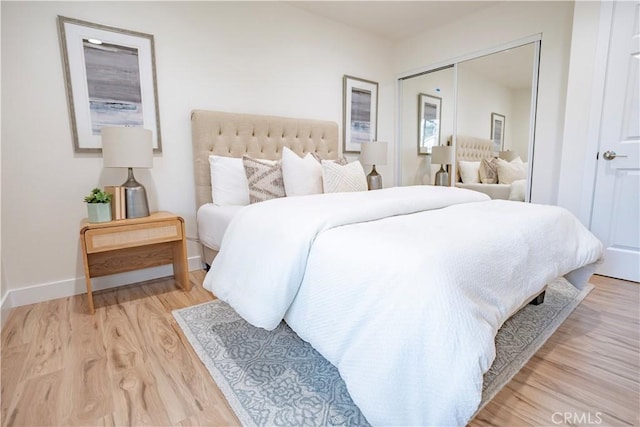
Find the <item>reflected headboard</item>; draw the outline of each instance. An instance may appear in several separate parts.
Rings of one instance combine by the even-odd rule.
[[[460,181],[459,169],[457,165],[457,161],[480,161],[484,159],[490,159],[494,157],[493,148],[493,141],[489,139],[458,135],[456,139],[455,157],[456,163],[456,182]]]
[[[310,152],[316,153],[323,159],[338,159],[338,126],[336,122],[314,120],[200,110],[194,110],[191,114],[192,140],[197,208],[212,201],[209,158],[211,154],[230,157],[241,157],[246,154],[252,157],[275,160],[281,158],[283,145],[302,156]]]

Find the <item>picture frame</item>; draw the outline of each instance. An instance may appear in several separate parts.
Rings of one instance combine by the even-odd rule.
[[[343,79],[343,153],[360,153],[361,142],[375,141],[377,138],[378,83],[371,81],[350,76],[344,74]]]
[[[154,40],[153,35],[98,24],[58,15],[58,26],[74,151],[78,153],[102,153],[100,130],[103,126],[139,126],[152,131],[153,150],[157,153],[162,151],[157,89]]]
[[[418,136],[417,147],[419,155],[424,155],[431,154],[431,148],[436,145],[440,145],[441,131],[441,112],[442,98],[436,96],[420,93],[418,96]]]
[[[504,151],[504,145],[505,123],[506,119],[504,115],[491,112],[491,131],[490,138],[493,142],[493,151],[496,152]]]

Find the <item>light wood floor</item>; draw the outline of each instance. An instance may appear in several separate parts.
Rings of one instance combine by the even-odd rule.
[[[95,293],[96,315],[87,315],[86,297],[82,295],[16,308],[10,315],[2,334],[1,345],[1,422],[3,426],[68,425],[239,425],[222,395],[182,334],[171,314],[171,310],[211,300],[212,296],[201,287],[203,273],[191,273],[192,290],[185,294],[171,278]],[[569,423],[575,425],[639,425],[640,288],[638,284],[594,276],[591,281],[597,286],[544,346],[478,416],[471,422],[471,426],[551,425]]]

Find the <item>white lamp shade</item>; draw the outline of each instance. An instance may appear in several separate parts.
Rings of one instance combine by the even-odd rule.
[[[433,146],[431,156],[431,164],[452,164],[452,159],[453,151],[451,146],[445,146],[442,145],[438,146]]]
[[[361,142],[361,150],[359,160],[361,164],[370,165],[386,165],[387,161],[387,142],[372,141],[374,142]]]
[[[149,168],[153,167],[153,152],[152,131],[138,127],[103,127],[101,131],[103,162],[104,167]]]
[[[510,162],[516,158],[518,157],[516,153],[510,150],[506,150],[506,151],[500,151],[498,157],[508,162]]]

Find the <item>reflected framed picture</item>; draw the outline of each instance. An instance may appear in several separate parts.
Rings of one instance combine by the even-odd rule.
[[[430,154],[433,146],[439,145],[441,129],[441,110],[442,98],[422,93],[418,95],[418,154]]]
[[[504,145],[505,120],[505,116],[501,114],[495,113],[491,113],[491,133],[490,138],[493,142],[493,151],[498,152],[503,151]]]
[[[74,149],[75,152],[102,152],[101,128],[105,126],[127,126],[142,127],[152,131],[154,152],[161,152],[161,138],[157,91],[154,40],[152,35],[97,24],[66,17],[58,16],[58,24]]]
[[[371,81],[345,75],[343,78],[343,153],[360,153],[361,142],[367,142],[377,140],[377,117],[378,95],[378,83]]]

